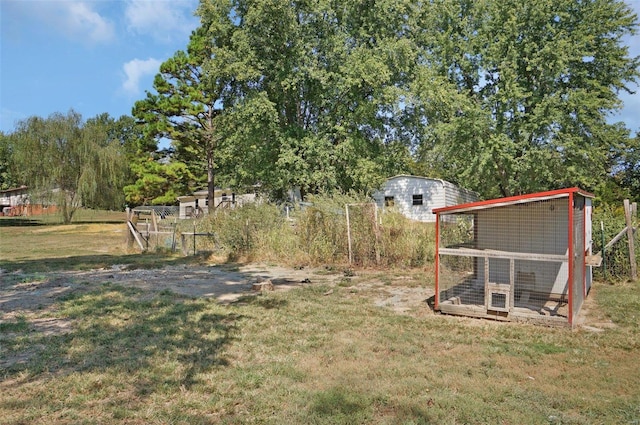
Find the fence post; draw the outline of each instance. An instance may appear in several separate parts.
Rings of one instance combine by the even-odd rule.
[[[345,205],[346,215],[347,232],[348,244],[348,248],[349,264],[352,264],[352,251],[351,234],[350,229],[349,208],[349,204]]]
[[[132,249],[135,238],[129,228],[129,224],[132,220],[132,212],[131,212],[129,207],[126,207],[126,218],[125,225],[127,229],[127,249]]]
[[[631,280],[636,282],[637,278],[637,267],[635,255],[634,239],[632,221],[632,208],[628,199],[624,199],[624,203],[625,219],[626,223],[629,251],[631,274]]]
[[[605,280],[606,278],[606,249],[605,238],[604,225],[602,220],[601,223],[601,229],[602,249],[602,258],[603,276]]]

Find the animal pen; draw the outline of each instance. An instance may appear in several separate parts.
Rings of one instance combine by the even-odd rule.
[[[591,253],[591,202],[593,195],[576,188],[558,190],[464,204],[436,209],[436,258],[435,309],[443,313],[511,321],[521,320],[554,325],[574,326],[578,314],[591,285],[592,275],[588,260]]]

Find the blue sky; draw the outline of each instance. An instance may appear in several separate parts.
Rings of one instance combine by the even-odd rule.
[[[116,118],[122,115],[130,115],[134,102],[145,97],[145,90],[152,90],[152,83],[161,63],[178,50],[186,48],[191,31],[198,26],[199,20],[193,15],[199,0],[102,0],[86,1],[64,0],[0,0],[1,51],[0,56],[0,131],[11,132],[15,122],[33,115],[46,116],[54,112],[67,112],[71,107],[87,119],[105,112]]]
[[[71,107],[87,119],[105,112],[116,118],[125,114],[130,115],[134,101],[144,98],[145,90],[152,90],[152,82],[160,64],[177,50],[186,48],[190,32],[198,26],[198,19],[193,15],[199,0],[0,0],[0,131],[12,132],[16,121],[35,115],[46,117],[53,112],[67,112]],[[632,131],[640,133],[640,90],[634,95],[620,94],[625,106],[621,113],[611,117],[611,121],[625,121]],[[626,40],[632,56],[640,56],[640,34]],[[626,0],[630,4],[640,16],[640,0]]]

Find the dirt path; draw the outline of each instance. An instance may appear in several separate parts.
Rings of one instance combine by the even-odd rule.
[[[433,295],[432,289],[417,287],[389,286],[389,280],[384,283],[379,280],[374,272],[365,272],[346,278],[342,271],[330,271],[320,268],[308,268],[296,269],[258,264],[251,264],[237,267],[221,266],[174,266],[157,269],[138,269],[130,270],[125,266],[115,266],[105,269],[76,272],[71,271],[46,274],[24,275],[19,272],[9,273],[0,273],[0,320],[6,319],[50,306],[62,297],[78,290],[86,291],[99,284],[108,282],[149,291],[158,291],[169,290],[180,295],[197,298],[203,297],[214,298],[223,303],[232,302],[245,295],[253,293],[252,285],[257,282],[271,280],[275,291],[280,291],[311,284],[344,285],[346,281],[354,292],[367,291],[377,306],[391,308],[400,313],[405,313],[418,308],[428,308],[426,300]]]

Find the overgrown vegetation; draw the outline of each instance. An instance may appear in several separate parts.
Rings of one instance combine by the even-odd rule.
[[[593,249],[594,253],[602,251],[603,243],[603,234],[602,227],[604,227],[604,246],[608,243],[621,231],[626,227],[625,217],[623,203],[609,205],[605,204],[597,205],[594,209],[592,221],[593,225],[592,233],[594,246]],[[629,245],[626,233],[624,237],[606,251],[603,262],[605,267],[595,269],[597,277],[608,279],[621,280],[628,279],[630,275]],[[636,230],[634,237],[636,264],[640,265],[640,230]],[[634,217],[631,223],[637,228],[639,227],[638,218]]]
[[[413,222],[393,209],[377,210],[375,206],[367,197],[355,195],[317,195],[309,198],[312,202],[302,207],[292,208],[287,216],[285,208],[266,203],[246,205],[232,210],[220,210],[196,224],[198,231],[206,231],[215,234],[209,240],[200,242],[199,249],[210,249],[227,256],[230,260],[270,261],[292,265],[317,264],[328,265],[349,265],[349,241],[345,206],[349,204],[349,220],[351,239],[352,265],[366,267],[422,267],[432,263],[435,251],[434,224]],[[188,229],[194,225],[183,223],[181,228]]]

